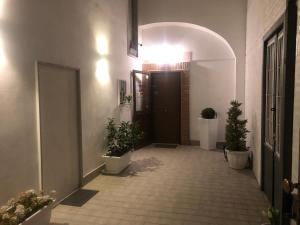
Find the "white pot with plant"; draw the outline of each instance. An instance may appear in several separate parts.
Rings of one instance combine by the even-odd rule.
[[[246,147],[246,139],[248,131],[246,127],[247,120],[240,119],[241,114],[242,116],[242,111],[239,106],[243,105],[237,101],[231,101],[231,107],[229,108],[227,121],[226,128],[226,153],[229,164],[230,167],[234,169],[244,169],[248,163],[249,153]]]
[[[208,150],[215,149],[216,147],[217,137],[218,125],[218,121],[217,114],[213,108],[205,108],[201,113],[201,117],[197,119],[199,119],[199,128],[200,144],[200,148],[203,149]]]
[[[129,165],[131,158],[131,153],[141,138],[142,134],[137,123],[133,122],[127,122],[123,121],[117,126],[114,121],[114,120],[110,118],[106,126],[107,134],[107,140],[106,144],[107,148],[107,153],[102,156],[105,161],[105,168],[104,173],[109,174],[118,174],[122,171]]]
[[[42,193],[38,194],[33,190],[29,190],[21,193],[17,199],[12,199],[8,201],[6,205],[2,206],[0,209],[0,225],[46,225],[50,223],[50,221],[52,206],[55,200],[54,198],[48,195],[42,195]]]
[[[131,95],[127,95],[126,97],[125,95],[123,102],[121,102],[120,107],[120,121],[126,121],[131,122],[132,120],[132,97]]]

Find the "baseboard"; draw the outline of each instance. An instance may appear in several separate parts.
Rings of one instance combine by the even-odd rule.
[[[87,174],[85,175],[84,176],[82,180],[82,186],[86,185],[87,184],[97,177],[101,172],[104,169],[105,163],[102,164]]]
[[[200,145],[200,141],[196,140],[191,140],[190,143],[192,146],[199,146]]]
[[[226,143],[224,141],[222,142],[217,142],[216,145],[217,150],[218,149],[222,149],[222,151],[225,147]]]
[[[216,142],[216,149],[222,149],[223,150],[225,146],[225,142]],[[190,142],[192,146],[200,146],[200,141],[198,140],[191,140]]]

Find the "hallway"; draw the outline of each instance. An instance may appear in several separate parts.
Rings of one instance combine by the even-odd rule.
[[[53,210],[52,217],[52,225],[59,225],[141,225],[197,225],[201,224],[210,225],[257,225],[262,223],[262,210],[266,209],[268,204],[255,179],[253,173],[249,170],[238,171],[230,169],[224,159],[222,151],[204,151],[195,146],[181,146],[176,149],[155,148],[151,146],[135,152],[133,158],[131,166],[120,176],[111,176],[101,175],[83,188],[98,191],[90,200],[80,207],[60,205]]]

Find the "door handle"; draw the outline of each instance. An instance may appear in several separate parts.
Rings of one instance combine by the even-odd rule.
[[[293,189],[297,189],[300,190],[300,184],[298,183],[294,183],[287,179],[284,179],[282,185],[283,189],[286,193],[290,194],[295,190]]]
[[[300,191],[300,184],[298,183],[294,183],[287,179],[284,179],[282,184],[283,190],[291,196],[291,201],[292,201],[290,210],[289,211],[287,214],[288,218],[290,218],[294,219],[297,223],[298,224],[300,224],[300,195],[298,194],[292,194],[292,193],[295,189],[299,189],[297,190]]]

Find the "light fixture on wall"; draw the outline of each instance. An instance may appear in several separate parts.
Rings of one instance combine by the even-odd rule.
[[[6,58],[4,52],[4,48],[2,40],[0,40],[0,66],[4,66],[6,63]]]
[[[96,67],[96,75],[97,79],[101,85],[106,85],[110,82],[109,69],[109,64],[107,59],[103,58],[98,61]]]
[[[108,46],[108,42],[107,38],[103,35],[99,35],[96,39],[97,49],[98,53],[102,56],[108,55],[109,51]]]

